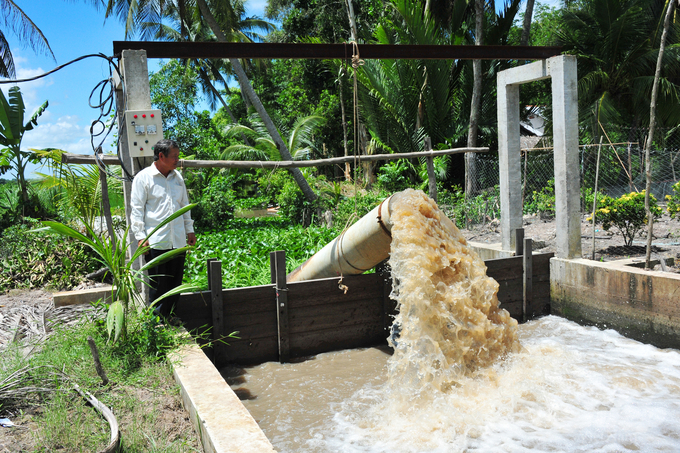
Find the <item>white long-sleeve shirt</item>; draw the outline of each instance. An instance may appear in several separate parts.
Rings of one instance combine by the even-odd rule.
[[[138,241],[143,239],[157,226],[176,211],[189,204],[185,183],[180,174],[172,169],[166,178],[158,170],[153,162],[152,164],[138,173],[133,180],[131,194],[131,230]],[[180,248],[186,246],[186,235],[194,232],[190,212],[186,212],[156,232],[149,240],[151,248],[163,250],[167,249]]]

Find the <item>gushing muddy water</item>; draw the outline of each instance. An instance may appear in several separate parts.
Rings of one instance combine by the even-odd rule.
[[[231,382],[250,411],[279,452],[395,452],[524,451],[680,451],[680,354],[674,350],[662,350],[624,338],[614,332],[583,327],[552,315],[520,326],[497,304],[497,284],[485,275],[484,263],[469,251],[454,225],[441,214],[434,203],[418,191],[402,193],[392,214],[392,247],[390,260],[400,312],[395,321],[402,329],[392,344],[395,350],[374,348],[321,354],[309,360],[291,364],[266,363],[249,369]]]

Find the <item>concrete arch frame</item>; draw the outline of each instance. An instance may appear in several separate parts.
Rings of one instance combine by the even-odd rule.
[[[515,251],[515,230],[522,227],[521,170],[519,104],[519,88],[520,84],[551,78],[552,86],[555,193],[556,227],[556,257],[561,258],[581,258],[580,208],[579,204],[580,186],[579,162],[577,69],[576,56],[562,55],[555,57],[502,71],[497,75],[497,102],[501,211],[501,246],[504,251]]]

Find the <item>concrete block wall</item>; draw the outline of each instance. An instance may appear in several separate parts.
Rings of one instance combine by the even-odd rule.
[[[599,262],[582,259],[567,260],[554,257],[551,261],[551,313],[555,314],[585,325],[595,325],[601,328],[613,328],[628,337],[663,348],[673,348],[680,349],[680,274],[664,272],[650,271],[631,266],[628,260],[613,262]]]

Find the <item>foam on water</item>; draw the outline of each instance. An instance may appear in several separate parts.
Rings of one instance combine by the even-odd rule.
[[[491,373],[460,378],[456,387],[447,392],[432,392],[407,401],[400,396],[394,399],[394,387],[390,385],[365,387],[343,402],[335,416],[307,444],[311,451],[373,452],[552,451],[577,452],[680,451],[680,354],[675,350],[662,350],[627,339],[614,332],[584,327],[558,317],[549,316],[521,326],[519,336],[524,348],[491,367]]]

